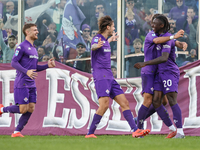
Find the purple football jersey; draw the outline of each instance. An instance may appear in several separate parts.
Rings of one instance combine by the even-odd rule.
[[[14,84],[14,88],[25,88],[23,87],[29,88],[36,87],[35,82],[35,80],[33,80],[28,76],[27,76],[26,72],[31,69],[37,69],[38,55],[36,48],[29,42],[26,40],[23,42],[16,48],[15,53],[12,59],[12,64],[15,63],[17,63],[19,67],[20,65],[20,71],[19,68],[15,68],[17,73],[16,78]]]
[[[110,79],[114,79],[111,69],[111,58],[110,60],[111,54],[111,49],[110,45],[107,38],[106,40],[105,37],[100,34],[98,34],[92,39],[91,46],[98,43],[99,38],[101,38],[101,41],[103,41],[103,46],[100,48],[94,51],[91,51],[91,60],[92,72],[94,79],[95,80]]]
[[[163,72],[170,71],[177,74],[181,73],[179,71],[179,69],[175,61],[176,57],[175,50],[175,40],[171,40],[165,43],[161,44],[161,50],[159,51],[157,51],[157,57],[162,56],[162,53],[165,52],[169,53],[169,57],[167,61],[163,63],[159,64],[158,63],[158,68],[157,72]]]
[[[156,58],[157,56],[156,44],[153,41],[154,38],[157,38],[157,35],[152,31],[150,32],[146,35],[144,46],[144,60],[145,62]],[[157,65],[148,65],[144,67],[141,70],[141,74],[155,74],[157,69]]]

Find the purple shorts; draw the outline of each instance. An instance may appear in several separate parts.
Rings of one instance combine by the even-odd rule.
[[[167,72],[163,73],[158,73],[155,78],[154,86],[154,90],[158,91],[162,91],[164,95],[171,92],[175,92],[179,93],[178,92],[179,76],[181,75],[170,73],[172,72]]]
[[[119,84],[113,79],[102,79],[104,80],[99,80],[95,81],[95,86],[96,92],[98,96],[98,98],[103,97],[109,97],[113,99],[114,99],[115,96],[122,94],[124,94],[124,93]]]
[[[37,96],[36,92],[36,88],[15,88],[14,91],[14,96],[15,104],[23,104],[36,103],[37,99],[36,101],[36,94]]]
[[[142,82],[142,95],[144,93],[148,93],[153,95],[154,87],[154,81],[155,75],[153,74],[141,74]]]

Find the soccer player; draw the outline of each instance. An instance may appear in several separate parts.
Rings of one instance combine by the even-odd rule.
[[[155,53],[157,53],[157,58],[153,59],[145,60],[145,62],[140,62],[135,64],[134,67],[139,68],[140,68],[144,67],[143,72],[145,69],[144,73],[148,73],[147,72],[146,66],[148,68],[152,68],[156,69],[152,71],[157,72],[155,79],[154,79],[153,75],[152,78],[154,82],[153,86],[154,88],[153,105],[158,114],[165,124],[169,127],[170,131],[170,132],[166,138],[171,138],[175,136],[177,136],[174,138],[184,138],[184,135],[182,127],[182,120],[181,111],[179,106],[177,103],[177,97],[179,77],[180,76],[179,69],[175,62],[176,55],[175,54],[175,45],[179,47],[179,48],[186,49],[188,45],[184,42],[175,41],[169,39],[174,39],[175,36],[170,35],[167,31],[169,31],[170,27],[169,23],[167,19],[164,15],[158,15],[153,19],[152,28],[155,34],[155,36],[168,36],[166,37],[161,37],[167,39],[168,41],[162,44],[161,44],[156,40],[153,41],[157,44],[155,45],[154,43],[155,49]],[[165,94],[166,94],[168,100],[172,110],[174,122],[177,128],[178,129],[175,128],[170,119],[167,111],[163,105],[162,104],[162,99]],[[144,84],[146,84],[145,88],[149,88],[148,85],[147,80],[144,80]],[[184,33],[183,29],[180,32],[182,37]],[[157,71],[155,65],[158,64],[158,66]],[[144,105],[142,109],[146,109]],[[150,81],[148,77],[148,82]]]
[[[53,59],[50,59],[46,65],[37,65],[38,61],[38,54],[36,49],[33,44],[36,39],[38,39],[37,35],[39,33],[35,24],[25,24],[23,28],[23,32],[25,36],[25,41],[23,42],[16,48],[15,53],[12,59],[11,65],[15,68],[17,73],[14,84],[14,95],[15,105],[13,105],[5,107],[1,104],[0,105],[0,115],[3,113],[18,113],[22,114],[19,120],[19,122],[14,132],[15,133],[12,133],[11,137],[24,137],[21,133],[21,131],[27,123],[30,117],[34,110],[36,102],[36,89],[35,80],[37,76],[37,71],[41,71],[46,69],[49,68],[55,67],[55,63]]]
[[[115,100],[121,107],[124,117],[128,122],[133,132],[132,134],[133,138],[143,136],[149,133],[151,131],[148,129],[144,130],[140,129],[138,129],[133,119],[133,116],[131,112],[129,107],[129,103],[125,96],[123,91],[120,86],[115,80],[112,73],[111,68],[111,59],[110,61],[111,54],[111,50],[109,42],[115,40],[113,35],[112,35],[114,30],[115,30],[114,23],[110,16],[103,16],[99,21],[99,29],[98,33],[93,39],[91,43],[91,54],[92,72],[95,84],[96,91],[99,99],[99,107],[94,116],[88,134],[84,137],[87,138],[97,138],[94,134],[94,132],[102,117],[108,108],[109,106],[109,97]],[[108,39],[109,35],[113,37]]]

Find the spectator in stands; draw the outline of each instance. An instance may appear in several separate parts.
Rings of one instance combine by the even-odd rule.
[[[191,49],[195,49],[197,48],[196,37],[197,28],[198,22],[198,16],[196,15],[193,7],[188,7],[187,14],[187,18],[185,19],[186,18],[182,18],[178,19],[176,25],[177,25],[177,29],[183,29],[189,36],[190,43],[192,43],[191,45]]]
[[[193,62],[199,59],[197,57],[196,50],[195,49],[191,49],[190,54],[190,56],[186,58],[186,62],[187,61]]]
[[[25,10],[29,9],[35,6],[37,5],[35,5],[36,1],[37,0],[26,0],[25,3]]]
[[[184,1],[185,0],[176,0],[176,4],[177,6],[172,8],[169,13],[169,16],[168,17],[172,19],[176,20],[181,17],[186,18],[187,16],[187,8],[189,7],[185,6]]]
[[[47,55],[44,55],[42,59],[42,62],[46,62],[51,58]]]
[[[137,38],[137,40],[136,38],[133,42],[133,46],[135,50],[135,52],[129,54],[138,54],[132,57],[130,57],[126,60],[130,63],[127,64],[129,65],[128,68],[128,76],[126,77],[137,77],[141,76],[141,69],[139,69],[139,70],[133,67],[135,63],[139,62],[141,62],[139,61],[144,62],[144,56],[142,51],[142,47],[143,43],[142,40]]]
[[[96,27],[92,27],[91,32],[91,38],[93,38],[96,34],[97,36],[98,30],[98,28]]]
[[[95,9],[95,13],[90,19],[90,27],[94,27],[94,26],[98,27],[98,20],[102,17],[106,15],[106,12],[105,3],[104,3],[101,1],[96,1],[95,4],[96,4],[95,7],[96,5]]]
[[[91,44],[91,40],[92,40],[90,36],[90,32],[91,28],[89,25],[85,24],[83,24],[81,30],[82,28],[82,36],[87,46],[89,52],[90,50]]]
[[[46,47],[42,46],[38,48],[38,58],[39,56],[38,61],[41,62],[43,58],[43,57],[45,54],[45,48]]]
[[[128,47],[127,51],[126,49],[125,52],[124,51],[125,55],[131,52],[132,51],[128,48],[133,46],[132,45],[133,41],[137,38],[139,38],[139,34],[137,25],[136,21],[134,17],[136,15],[132,12],[133,11],[129,9],[126,13],[125,18],[125,32],[126,44]]]
[[[52,51],[52,49],[54,45],[54,43],[56,39],[55,35],[51,34],[49,34],[44,41],[42,45],[43,46],[45,47],[45,52],[48,56]]]
[[[13,8],[15,7],[13,2],[12,1],[8,1],[6,4],[6,12],[3,17],[3,23],[5,24],[8,18],[7,19],[7,14],[12,15],[13,16],[17,14],[17,11]]]
[[[113,65],[112,64],[111,69],[112,73],[114,78],[117,78],[117,68]]]
[[[90,73],[91,71],[91,67],[90,60],[80,61],[77,60],[73,62],[69,62],[66,64],[81,71],[87,72]],[[76,58],[77,59],[88,57],[90,57],[90,52],[86,52],[86,48],[85,44],[81,43],[78,43],[76,46],[77,55]]]
[[[0,46],[2,50],[3,54],[3,63],[11,63],[12,58],[14,54],[16,46],[16,39],[15,35],[10,35],[8,38],[8,47],[4,42],[2,32],[2,26],[0,29]]]

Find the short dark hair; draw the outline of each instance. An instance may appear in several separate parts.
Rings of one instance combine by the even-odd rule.
[[[117,68],[113,65],[112,64],[111,69],[114,68],[117,70]]]
[[[27,36],[26,31],[28,29],[34,26],[38,27],[37,26],[37,25],[32,23],[28,23],[24,25],[22,30],[24,35]]]
[[[9,36],[8,39],[11,38],[17,39],[15,38],[17,37],[13,34]]]
[[[86,48],[85,44],[80,42],[80,44],[79,42],[76,46],[76,48],[80,45],[84,47],[85,48]]]
[[[100,18],[99,21],[99,29],[98,33],[101,34],[107,29],[107,26],[111,26],[114,21],[112,20],[110,16],[106,15],[106,16]]]

